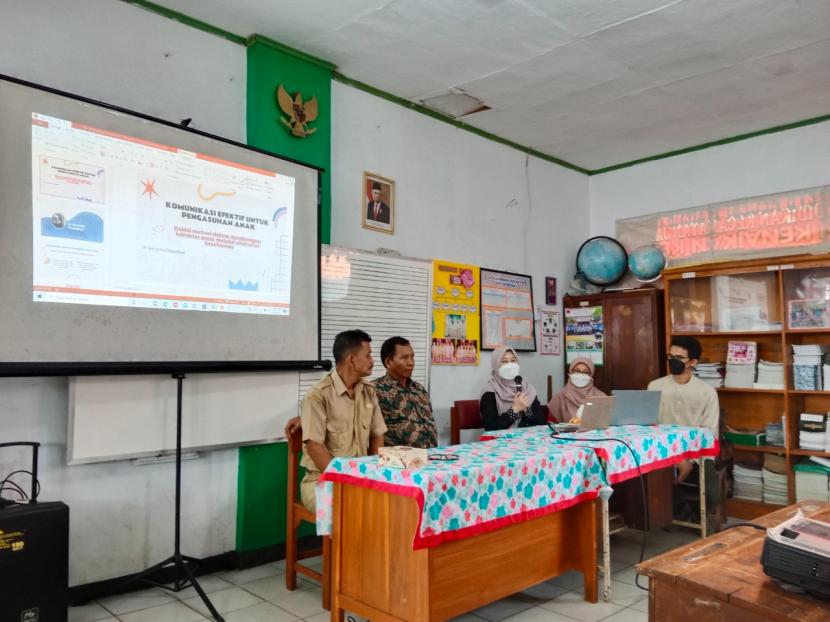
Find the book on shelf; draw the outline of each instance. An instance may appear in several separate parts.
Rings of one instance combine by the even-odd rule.
[[[823,384],[822,374],[819,366],[811,365],[793,365],[793,385],[795,390],[804,391],[817,391],[822,390]]]
[[[828,351],[828,346],[824,344],[793,344],[792,348],[794,355],[816,355],[820,356],[824,354]]]
[[[799,446],[802,449],[825,452],[827,445],[827,413],[801,413],[798,426]]]
[[[766,361],[762,359],[757,366],[757,379],[753,386],[754,389],[783,390],[785,382],[784,363]]]
[[[728,426],[725,432],[725,438],[734,444],[746,446],[760,446],[766,444],[766,432],[759,430],[747,430],[735,429]]]
[[[729,341],[727,349],[727,364],[745,364],[747,365],[756,364],[758,355],[757,350],[757,342],[747,341]]]
[[[794,465],[793,469],[795,473],[795,491],[796,501],[810,500],[814,499],[826,502],[830,501],[830,469],[815,463],[811,456],[810,460],[801,462]]]
[[[790,328],[830,328],[830,308],[828,308],[828,301],[824,299],[811,299],[807,300],[796,299],[788,301],[788,315]]]

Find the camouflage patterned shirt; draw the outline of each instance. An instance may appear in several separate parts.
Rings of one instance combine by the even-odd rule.
[[[374,381],[377,397],[386,426],[385,442],[386,446],[402,445],[423,448],[437,447],[437,432],[430,401],[429,395],[422,385],[410,379],[405,387],[388,374]]]

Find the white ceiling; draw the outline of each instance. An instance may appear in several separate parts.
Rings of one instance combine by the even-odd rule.
[[[165,6],[242,36],[258,33],[336,64],[339,73],[415,102],[457,88],[484,101],[493,109],[464,118],[471,125],[591,170],[759,130],[830,114],[830,0],[232,0],[159,0]]]

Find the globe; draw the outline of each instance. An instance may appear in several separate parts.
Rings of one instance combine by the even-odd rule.
[[[649,282],[659,278],[661,271],[665,268],[667,261],[665,256],[660,248],[655,245],[644,245],[635,249],[628,257],[628,267],[633,276],[640,282]]]
[[[598,236],[585,241],[578,251],[576,263],[578,271],[582,273],[587,281],[594,285],[603,286],[612,284],[621,279],[627,269],[627,253],[621,244],[614,239],[606,236]]]

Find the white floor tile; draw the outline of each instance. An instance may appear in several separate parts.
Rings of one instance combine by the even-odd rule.
[[[612,580],[617,581],[631,585],[635,585],[635,581],[637,574],[634,566],[630,566],[612,574]],[[641,577],[640,582],[644,587],[648,586],[648,581],[647,577]]]
[[[569,571],[565,573],[545,582],[566,590],[571,590],[581,588],[584,582],[584,577],[581,572],[573,571]]]
[[[324,612],[305,618],[305,622],[329,622],[330,618],[330,614],[328,611],[324,611]]]
[[[530,604],[537,605],[549,601],[568,591],[564,588],[548,583],[541,583],[524,590],[520,593]]]
[[[273,564],[262,565],[242,570],[236,570],[219,573],[215,575],[227,582],[240,586],[254,581],[278,576],[283,577],[282,569]]]
[[[452,619],[448,622],[482,622],[483,618],[478,617],[473,614],[468,613]],[[320,622],[326,622],[325,620]]]
[[[149,608],[176,601],[171,595],[161,588],[151,588],[149,589],[99,599],[98,603],[107,609],[108,611],[117,616],[131,612]]]
[[[648,612],[649,599],[644,599],[640,601],[631,606],[631,608],[641,612]]]
[[[285,586],[285,582],[284,575],[274,575],[274,576],[263,578],[240,585],[241,588],[254,594],[264,600],[274,602],[280,598],[292,593]],[[309,583],[302,582],[298,579],[297,590],[308,590],[312,588]]]
[[[573,619],[550,611],[539,607],[533,607],[510,617],[505,620],[505,622],[573,622]]]
[[[149,608],[119,616],[122,622],[196,622],[206,619],[199,613],[179,602],[173,602],[163,605]]]
[[[262,603],[257,605],[234,611],[223,616],[226,622],[299,622],[301,619],[270,603]],[[329,622],[327,618],[324,622]]]
[[[223,614],[255,605],[264,602],[260,598],[238,587],[234,586],[227,589],[214,592],[209,595],[209,599],[217,611],[221,614]],[[181,602],[196,610],[206,617],[209,616],[209,611],[200,597],[198,596]]]
[[[629,608],[627,608],[603,620],[603,622],[648,622],[648,614],[646,613]]]
[[[310,616],[313,616],[325,611],[322,607],[322,591],[319,589],[303,589],[285,594],[271,601],[274,604],[300,618],[304,619]]]
[[[533,602],[529,602],[529,599],[520,595],[512,595],[498,601],[491,603],[472,612],[473,614],[490,622],[500,622],[509,617],[513,616],[534,606]]]
[[[554,600],[540,605],[540,607],[558,614],[583,622],[597,622],[623,609],[621,605],[612,602],[606,603],[601,601],[597,603],[590,603],[583,600],[582,594],[575,592],[569,592]]]
[[[624,607],[628,607],[648,597],[648,591],[640,589],[632,583],[626,583],[616,580],[612,577],[610,588],[610,601]],[[585,593],[580,589],[574,592],[582,595]]]
[[[207,575],[197,578],[198,583],[203,590],[207,594],[232,587],[232,584],[214,575]],[[170,591],[169,593],[177,599],[183,601],[199,595],[192,586],[177,592]]]
[[[98,622],[112,617],[112,613],[107,610],[97,603],[93,602],[82,606],[70,607],[68,610],[68,622]]]

